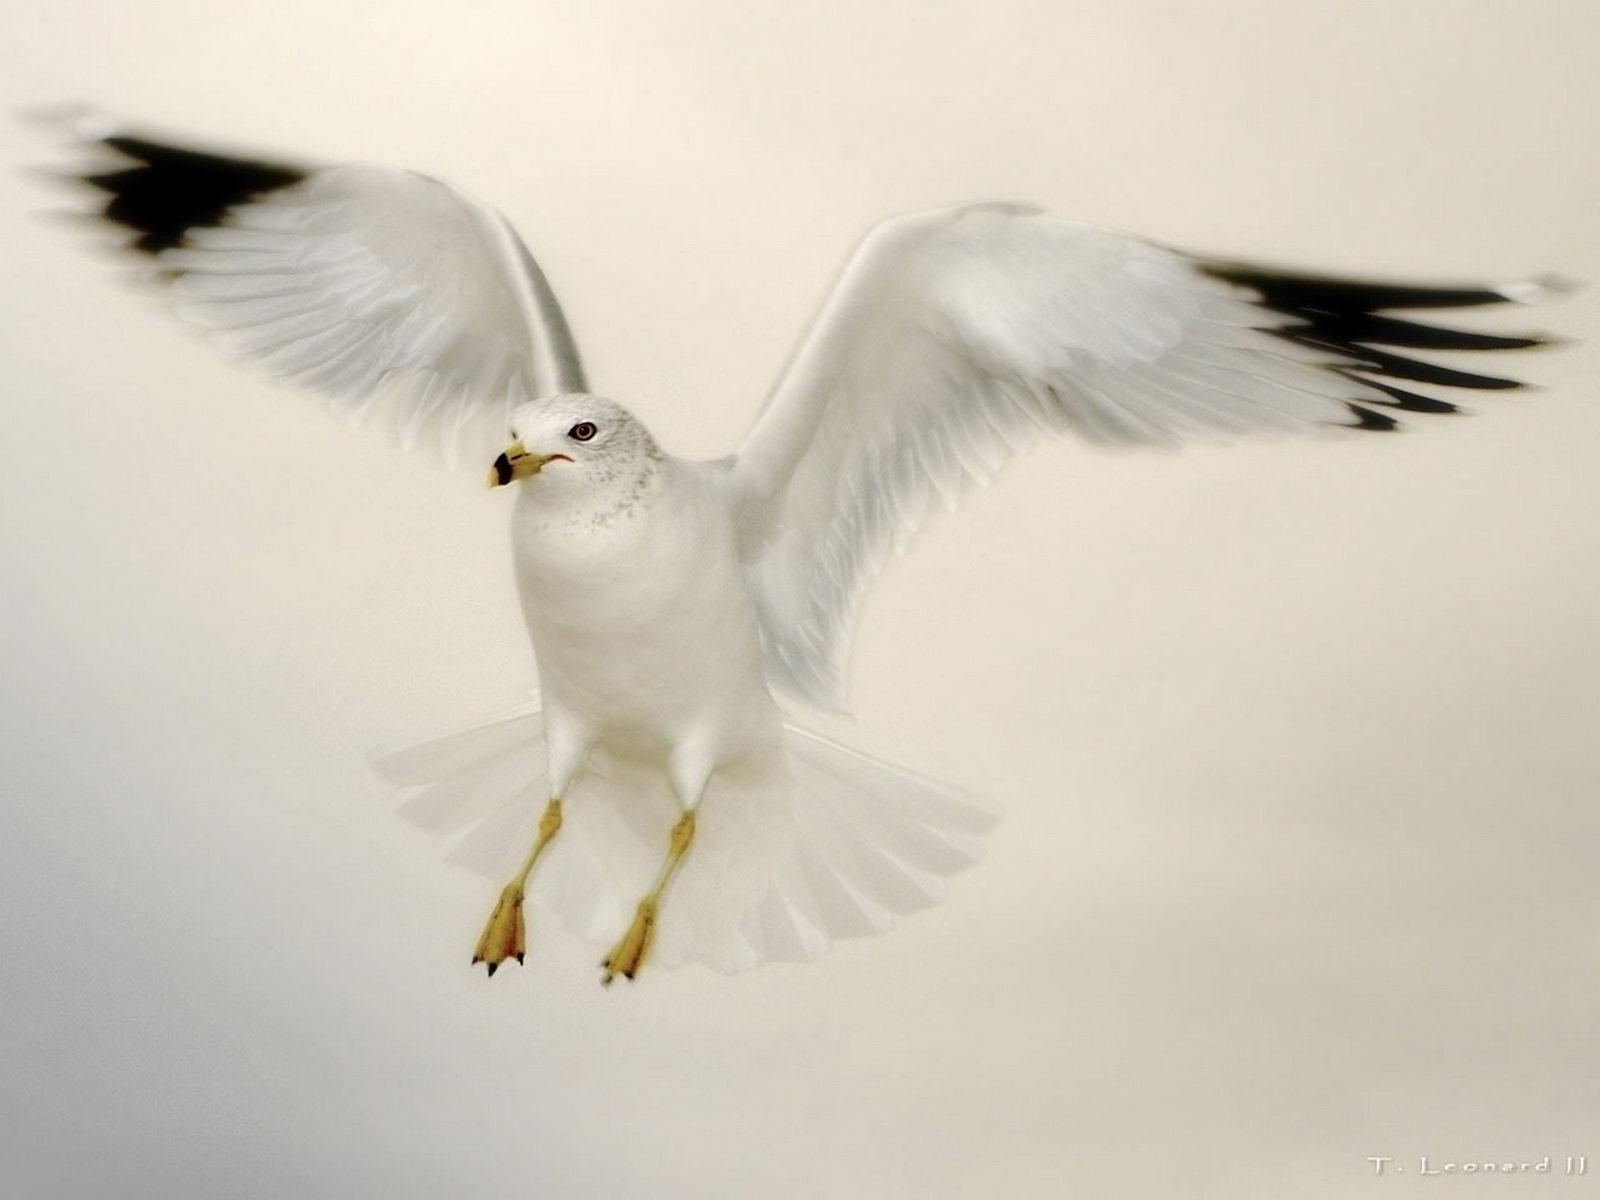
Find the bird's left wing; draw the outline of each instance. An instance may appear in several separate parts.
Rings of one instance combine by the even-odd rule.
[[[1423,288],[1319,279],[1206,262],[1122,234],[1045,216],[1018,205],[981,204],[892,219],[873,230],[854,254],[734,462],[731,474],[772,682],[790,695],[824,708],[842,708],[845,658],[859,596],[885,554],[914,529],[935,500],[953,505],[968,482],[985,480],[1038,433],[1072,432],[1097,445],[1174,446],[1191,437],[1304,433],[1331,426],[1383,431],[1396,426],[1395,412],[1450,412],[1454,406],[1414,385],[1494,389],[1518,386],[1515,381],[1438,366],[1398,351],[1526,348],[1538,339],[1466,332],[1382,315],[1392,309],[1445,308],[1538,298],[1558,283],[1486,288]]]
[[[408,449],[425,435],[435,438],[449,460],[469,442],[503,442],[507,411],[527,399],[585,389],[578,354],[558,303],[536,263],[503,216],[443,183],[414,172],[353,164],[318,166],[263,161],[195,149],[131,131],[90,112],[64,117],[82,158],[72,173],[103,196],[98,216],[134,234],[129,247],[152,258],[180,313],[210,331],[222,345],[275,377],[325,394],[334,410],[355,422],[381,400],[393,402],[399,439]]]

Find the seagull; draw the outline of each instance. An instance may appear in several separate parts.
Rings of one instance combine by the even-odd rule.
[[[735,452],[708,462],[674,457],[628,407],[590,391],[573,334],[545,274],[503,215],[428,175],[368,165],[295,162],[202,149],[80,110],[63,116],[75,157],[68,175],[95,190],[94,217],[115,227],[183,317],[271,377],[312,390],[353,423],[381,412],[402,448],[432,442],[450,462],[472,455],[491,489],[514,488],[510,551],[541,690],[518,708],[380,756],[376,769],[403,792],[402,813],[451,840],[450,859],[506,879],[471,957],[489,973],[527,953],[526,896],[606,952],[600,978],[634,978],[648,960],[737,972],[767,961],[812,959],[838,938],[875,934],[943,897],[946,877],[976,861],[994,813],[967,793],[857,752],[798,723],[791,708],[842,712],[852,630],[866,585],[936,507],[949,507],[1035,441],[1068,434],[1100,447],[1161,447],[1258,436],[1364,437],[1457,408],[1449,393],[1517,388],[1517,380],[1439,364],[1418,351],[1520,351],[1544,340],[1414,320],[1409,312],[1541,301],[1570,288],[1556,276],[1499,286],[1427,286],[1320,277],[1196,255],[1015,203],[974,202],[884,219],[861,240]]]

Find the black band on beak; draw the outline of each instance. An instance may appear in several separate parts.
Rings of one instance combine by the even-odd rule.
[[[511,464],[506,454],[502,452],[494,461],[492,467],[499,485],[503,486],[511,482],[513,476]]]

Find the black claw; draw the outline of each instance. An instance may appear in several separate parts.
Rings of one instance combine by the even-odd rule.
[[[498,963],[489,963],[487,969],[488,977],[492,978],[499,965]]]
[[[516,955],[516,959],[519,965],[524,965],[524,953],[519,953]]]

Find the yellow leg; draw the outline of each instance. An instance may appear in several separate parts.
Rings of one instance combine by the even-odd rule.
[[[695,830],[695,815],[693,809],[685,812],[671,831],[667,855],[653,887],[639,903],[634,920],[620,941],[603,962],[602,984],[608,987],[618,973],[632,980],[643,966],[653,941],[655,924],[664,893],[692,842]]]
[[[525,884],[540,855],[559,830],[562,822],[561,800],[554,798],[549,801],[540,821],[538,836],[516,877],[504,888],[475,949],[472,964],[486,962],[488,975],[492,977],[499,965],[508,958],[515,957],[519,964],[523,962],[526,949],[526,933],[522,908]]]

